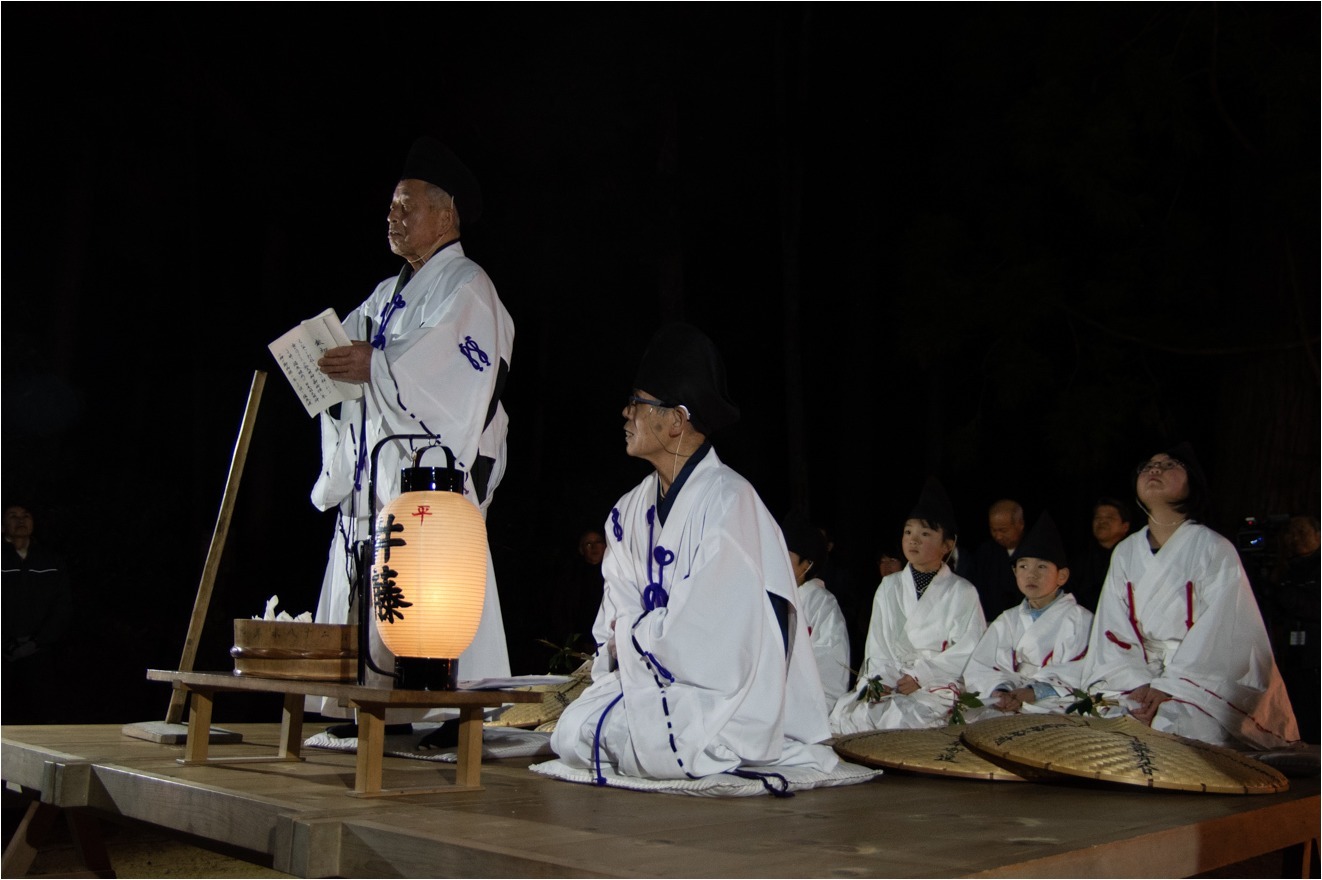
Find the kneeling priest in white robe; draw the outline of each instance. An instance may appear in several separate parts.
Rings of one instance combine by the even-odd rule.
[[[739,413],[726,395],[724,366],[711,340],[690,325],[672,324],[657,332],[644,355],[623,417],[626,452],[651,463],[654,471],[614,506],[605,525],[608,548],[603,562],[604,596],[593,630],[598,647],[589,688],[563,710],[552,737],[552,747],[565,765],[591,771],[605,785],[604,772],[653,779],[694,779],[720,773],[759,778],[775,791],[777,768],[794,767],[831,773],[839,761],[825,741],[829,733],[811,642],[795,600],[796,585],[780,530],[750,483],[721,462],[705,435],[734,423]]]

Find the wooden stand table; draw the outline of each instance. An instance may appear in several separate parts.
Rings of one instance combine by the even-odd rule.
[[[193,698],[185,758],[179,759],[180,764],[205,764],[301,761],[304,697],[311,696],[331,697],[358,711],[358,740],[355,782],[351,796],[363,797],[481,790],[480,780],[482,753],[483,709],[508,703],[539,702],[544,695],[530,691],[489,690],[483,691],[435,691],[395,690],[332,682],[243,677],[231,673],[148,670],[147,680],[169,682],[190,692]],[[460,722],[455,784],[446,786],[382,789],[386,708],[458,708]],[[284,694],[279,753],[273,756],[209,757],[208,751],[215,693],[243,691]]]

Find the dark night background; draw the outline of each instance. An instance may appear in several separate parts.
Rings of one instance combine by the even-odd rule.
[[[410,140],[427,131],[447,140],[480,177],[487,207],[463,246],[492,276],[518,330],[509,384],[510,466],[488,518],[515,673],[545,672],[550,652],[536,645],[545,598],[584,525],[597,525],[645,468],[623,454],[620,409],[644,343],[662,321],[680,317],[706,328],[724,352],[743,421],[717,447],[778,515],[798,506],[832,529],[855,591],[841,601],[866,609],[879,550],[893,544],[926,474],[938,474],[955,500],[967,552],[986,539],[985,506],[1005,494],[1022,500],[1031,520],[1048,508],[1073,543],[1085,539],[1094,497],[1132,497],[1132,465],[1171,440],[1192,440],[1213,483],[1213,526],[1234,539],[1245,518],[1319,511],[1319,5],[1312,3],[351,5],[25,4],[4,7],[3,494],[34,509],[38,538],[68,559],[78,611],[56,666],[98,687],[50,706],[48,721],[129,722],[163,718],[170,694],[143,671],[177,667],[254,370],[269,373],[196,668],[230,668],[231,619],[255,615],[273,593],[291,613],[314,609],[333,521],[307,501],[318,467],[317,432],[270,357],[265,344],[328,305],[344,315],[399,266],[385,243],[386,207]],[[219,706],[221,723],[244,711],[238,697]]]

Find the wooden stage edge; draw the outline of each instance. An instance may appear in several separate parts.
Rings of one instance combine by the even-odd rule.
[[[793,797],[704,798],[597,788],[549,779],[526,769],[544,757],[488,761],[482,767],[483,790],[355,799],[356,755],[308,748],[298,762],[180,764],[186,747],[123,736],[120,725],[0,726],[0,775],[11,790],[18,788],[85,826],[97,819],[132,820],[243,852],[283,873],[307,877],[1184,877],[1280,851],[1296,876],[1308,875],[1307,854],[1319,831],[1319,779],[1291,779],[1291,791],[1272,795],[1214,795],[1080,784],[974,781],[889,772],[868,783],[802,792]],[[386,757],[382,766],[386,784],[404,789],[454,781],[452,764]],[[244,742],[213,746],[214,755],[236,758],[267,754],[281,745],[280,724],[234,724]]]

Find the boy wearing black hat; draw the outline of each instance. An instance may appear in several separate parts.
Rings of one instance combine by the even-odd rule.
[[[1064,712],[1076,699],[1072,692],[1079,685],[1069,672],[1071,661],[1079,661],[1086,653],[1093,614],[1078,604],[1070,593],[1062,589],[1069,579],[1068,561],[1055,521],[1044,512],[1018,547],[1011,564],[1018,587],[1024,597],[1020,604],[1000,614],[979,642],[964,671],[965,689],[980,693],[985,708],[965,715],[967,722],[999,712]]]
[[[957,530],[952,507],[940,483],[930,478],[903,528],[901,547],[908,563],[904,569],[883,579],[875,594],[862,668],[853,690],[844,694],[835,704],[830,719],[833,732],[839,734],[884,729],[941,727],[947,724],[958,697],[961,673],[986,626],[977,588],[951,571],[946,562],[955,545]]]
[[[459,468],[467,472],[466,497],[485,514],[504,473],[508,420],[499,399],[512,355],[514,326],[488,275],[465,255],[459,229],[477,219],[481,210],[480,190],[472,173],[443,143],[429,136],[412,143],[387,214],[387,244],[405,262],[398,274],[380,283],[370,297],[344,319],[344,329],[355,344],[328,350],[318,364],[323,373],[336,380],[362,384],[365,395],[321,415],[322,465],[311,499],[320,510],[339,509],[315,620],[320,623],[347,623],[357,544],[371,539],[369,488],[370,454],[380,440],[397,434],[430,434],[455,454]],[[479,628],[472,645],[459,657],[466,678],[508,677],[510,668],[495,574],[488,554],[486,589]],[[422,443],[392,439],[377,454],[377,511],[400,493],[400,474]],[[332,699],[309,698],[307,708],[335,718],[348,713]],[[377,665],[389,670],[393,661],[372,626],[372,653]],[[422,717],[413,710],[390,710],[392,720]]]
[[[593,630],[598,647],[589,688],[564,709],[550,741],[563,766],[590,771],[601,786],[618,776],[663,780],[699,778],[721,773],[759,776],[770,788],[787,784],[774,770],[790,766],[830,773],[839,763],[832,749],[823,744],[830,734],[815,661],[802,613],[797,612],[794,577],[781,531],[750,483],[720,461],[707,437],[735,422],[739,413],[726,393],[724,364],[711,340],[689,324],[662,327],[647,346],[622,414],[626,453],[649,463],[653,471],[616,503],[605,524],[608,547],[603,563],[604,596]]]

